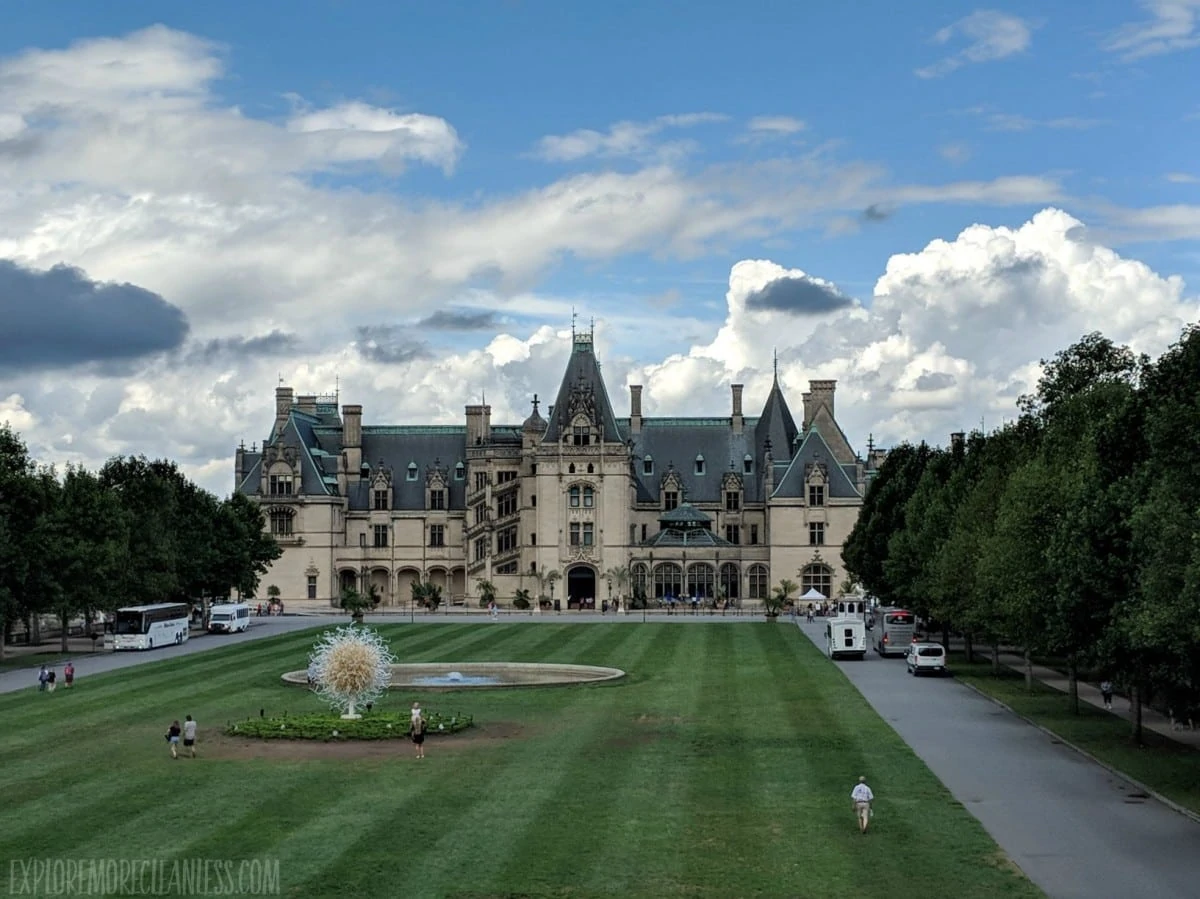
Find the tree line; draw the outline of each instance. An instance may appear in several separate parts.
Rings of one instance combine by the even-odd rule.
[[[277,542],[264,530],[264,516],[257,504],[237,492],[221,501],[186,478],[172,461],[116,456],[95,472],[71,464],[61,470],[34,462],[17,432],[0,423],[0,659],[18,622],[37,640],[41,616],[54,615],[61,623],[64,652],[69,621],[130,605],[172,601],[208,603],[211,598],[228,597],[232,591],[252,598],[269,563],[282,554]]]
[[[1036,655],[1065,659],[1073,709],[1078,712],[1077,676],[1081,666],[1099,672],[1128,690],[1135,707],[1134,737],[1141,739],[1141,705],[1150,701],[1181,713],[1200,704],[1200,326],[1193,325],[1155,362],[1094,332],[1046,361],[1035,393],[1020,398],[1016,420],[988,433],[977,432],[952,440],[950,448],[903,444],[891,450],[866,494],[861,515],[842,552],[848,571],[884,603],[906,606],[944,630],[964,636],[969,660],[977,646],[989,647],[996,668],[1001,644],[1017,646],[1024,653],[1027,684],[1032,688],[1031,658]]]

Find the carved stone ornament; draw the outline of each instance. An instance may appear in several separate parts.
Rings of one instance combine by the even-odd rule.
[[[294,467],[297,457],[297,452],[295,448],[291,446],[281,446],[273,444],[266,448],[266,458],[268,465],[281,461],[285,462],[289,465]]]
[[[591,561],[595,561],[595,547],[592,545],[585,545],[581,544],[568,547],[568,562]]]
[[[572,387],[568,401],[568,420],[572,420],[578,415],[584,415],[592,424],[596,424],[596,410],[593,386],[581,377]]]

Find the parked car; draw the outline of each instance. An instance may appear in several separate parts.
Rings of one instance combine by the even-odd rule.
[[[914,642],[909,648],[906,658],[908,672],[913,675],[929,673],[941,675],[947,674],[945,649],[940,643],[930,642]]]

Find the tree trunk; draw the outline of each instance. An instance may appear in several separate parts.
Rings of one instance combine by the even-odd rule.
[[[999,643],[997,641],[992,643],[991,647],[992,669],[993,676],[999,676],[1001,668],[999,658]]]
[[[41,626],[40,615],[34,614],[29,617],[26,624],[30,645],[37,646],[41,644]]]
[[[971,632],[964,633],[964,639],[965,659],[968,665],[974,663],[974,657],[973,638]]]
[[[1131,704],[1132,708],[1131,723],[1131,734],[1133,742],[1137,745],[1141,746],[1143,737],[1142,692],[1140,685],[1136,684],[1131,687]]]
[[[9,641],[12,623],[10,619],[6,617],[0,620],[0,662],[6,658],[6,646]]]
[[[948,624],[944,624],[942,630],[942,642],[947,652],[949,652],[950,646],[950,629]]]
[[[69,613],[63,610],[59,615],[61,627],[60,642],[61,652],[65,654],[69,653]]]
[[[1025,678],[1026,691],[1031,694],[1034,692],[1033,682],[1033,674],[1030,648],[1026,646],[1023,651]]]
[[[1076,655],[1070,652],[1067,659],[1068,664],[1069,696],[1069,704],[1072,715],[1080,715],[1078,684],[1078,667]]]

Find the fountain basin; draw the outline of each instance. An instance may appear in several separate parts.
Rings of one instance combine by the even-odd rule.
[[[483,689],[579,684],[611,681],[624,677],[626,673],[620,669],[596,666],[544,663],[482,662],[393,664],[389,689],[412,688],[427,690]],[[307,671],[299,670],[285,673],[282,677],[284,683],[307,686]]]

